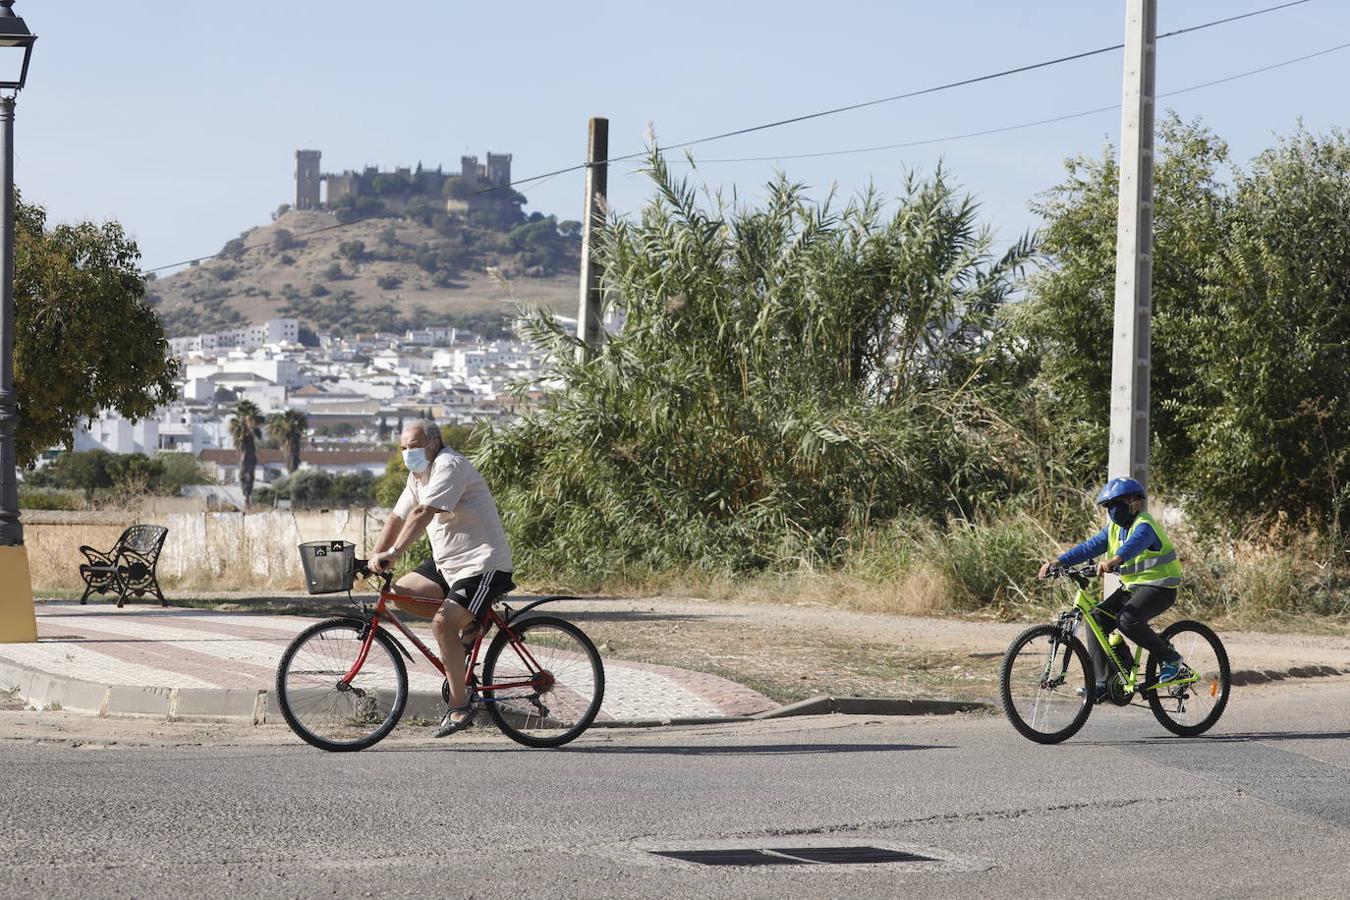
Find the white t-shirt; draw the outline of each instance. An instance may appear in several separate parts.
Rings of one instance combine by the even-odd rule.
[[[406,521],[418,504],[442,510],[429,521],[427,532],[436,567],[449,585],[460,579],[493,571],[510,572],[513,567],[511,551],[494,501],[485,480],[464,455],[444,447],[421,476],[410,473],[404,490],[394,508],[394,513]]]

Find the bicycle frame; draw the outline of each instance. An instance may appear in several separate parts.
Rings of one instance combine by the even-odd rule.
[[[466,664],[466,687],[481,694],[503,690],[529,688],[539,691],[552,686],[552,677],[536,660],[508,623],[508,619],[490,607],[484,618]],[[430,618],[444,601],[401,594],[383,589],[374,608],[369,614],[369,625],[356,660],[340,682],[346,684],[356,678],[364,665],[383,621],[388,621],[423,654],[438,672],[445,676],[444,664],[388,606],[392,603],[404,603],[414,608],[422,608]],[[484,638],[494,625],[503,631],[512,647],[534,674],[529,680],[504,682],[487,685],[478,684],[475,670]],[[491,696],[479,696],[483,702],[497,702],[493,692]],[[414,659],[400,643],[399,648],[410,661]]]
[[[1065,615],[1072,615],[1076,620],[1072,630],[1076,632],[1077,621],[1087,626],[1096,642],[1104,651],[1106,657],[1116,666],[1126,692],[1131,693],[1157,689],[1157,683],[1147,683],[1142,680],[1142,659],[1144,650],[1143,646],[1136,646],[1133,658],[1117,652],[1117,648],[1111,645],[1107,635],[1097,623],[1094,613],[1098,611],[1115,618],[1108,610],[1099,610],[1102,602],[1094,600],[1088,593],[1083,583],[1078,581],[1072,612]],[[1168,687],[1179,686],[1197,681],[1200,676],[1193,674],[1188,678],[1177,679],[1167,683]]]

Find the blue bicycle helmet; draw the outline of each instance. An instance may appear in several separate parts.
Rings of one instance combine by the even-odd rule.
[[[1124,477],[1118,477],[1110,480],[1102,489],[1096,499],[1097,505],[1101,506],[1109,504],[1113,500],[1134,495],[1145,496],[1144,486],[1138,481],[1132,478]]]

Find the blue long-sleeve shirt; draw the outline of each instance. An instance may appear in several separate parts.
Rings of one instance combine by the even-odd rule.
[[[1117,554],[1123,561],[1127,561],[1146,550],[1159,551],[1162,545],[1154,529],[1145,522],[1136,522],[1118,549]],[[1092,537],[1061,554],[1058,558],[1058,562],[1063,565],[1074,565],[1100,556],[1106,552],[1108,545],[1108,525]]]

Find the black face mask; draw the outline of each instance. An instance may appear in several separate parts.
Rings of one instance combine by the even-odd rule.
[[[1133,522],[1137,516],[1137,513],[1131,512],[1129,508],[1129,504],[1125,502],[1118,502],[1107,505],[1107,509],[1108,515],[1111,521],[1122,528],[1128,528]]]

